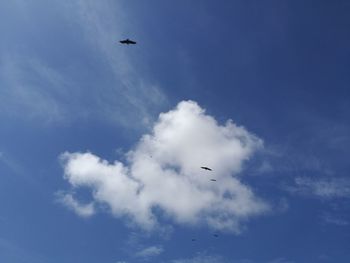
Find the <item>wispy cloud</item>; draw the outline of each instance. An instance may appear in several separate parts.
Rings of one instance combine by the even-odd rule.
[[[4,165],[13,172],[18,175],[24,175],[24,169],[15,161],[9,155],[4,152],[0,152],[0,164]]]
[[[267,262],[269,263],[295,263],[295,261],[289,260],[283,257],[281,258],[277,258],[270,261]]]
[[[324,223],[329,224],[340,226],[347,226],[349,225],[349,221],[337,215],[327,212],[322,215],[321,218],[322,219]]]
[[[114,74],[115,80],[120,83],[115,88],[117,93],[125,98],[128,102],[133,107],[146,119],[150,117],[148,113],[156,107],[162,105],[166,102],[166,98],[162,91],[155,84],[149,83],[146,76],[136,69],[132,61],[131,56],[139,56],[139,63],[142,63],[142,52],[136,50],[126,49],[117,45],[117,40],[126,36],[127,32],[135,32],[132,34],[137,34],[137,30],[131,27],[132,22],[121,5],[114,1],[108,1],[104,3],[93,1],[77,1],[78,5],[80,24],[85,33],[87,38],[92,45],[97,48]]]
[[[224,256],[216,255],[209,255],[206,253],[201,252],[203,253],[198,253],[198,254],[191,258],[177,259],[171,261],[168,263],[259,263],[263,262],[266,263],[295,263],[295,261],[289,260],[285,258],[277,258],[270,260],[265,261],[246,259],[231,259],[233,258],[228,259],[223,257]]]
[[[191,258],[177,259],[171,261],[171,263],[223,263],[227,262],[222,257],[214,255],[208,255],[204,253],[200,253]]]
[[[45,189],[45,185],[34,178],[32,173],[17,160],[12,156],[6,152],[0,152],[0,167],[3,166],[10,173],[8,174],[14,175],[19,179],[20,179],[22,183],[27,183],[35,187],[39,190],[40,188],[40,191],[44,189]]]
[[[147,260],[154,257],[159,255],[163,252],[163,248],[160,246],[152,246],[148,247],[136,252],[135,255],[136,257],[141,258]]]
[[[49,122],[61,121],[67,118],[69,114],[68,109],[71,109],[71,104],[76,104],[71,100],[73,94],[68,90],[74,90],[72,83],[68,80],[56,70],[46,65],[41,61],[37,59],[15,54],[7,54],[0,58],[0,73],[3,85],[0,91],[0,97],[4,99],[1,102],[0,113],[8,115],[17,118],[23,117],[32,119],[35,118]]]
[[[57,194],[57,198],[59,202],[60,202],[67,207],[72,210],[78,215],[82,217],[87,217],[91,216],[95,213],[94,204],[92,203],[86,204],[82,204],[75,200],[72,194],[60,192]]]
[[[160,255],[164,252],[164,249],[162,245],[158,244],[153,244],[151,245],[147,244],[149,240],[148,240],[151,235],[155,234],[155,232],[144,232],[136,231],[138,232],[133,232],[129,233],[129,237],[125,240],[125,246],[123,250],[134,260],[132,261],[147,261],[152,259]]]
[[[348,178],[328,177],[296,177],[294,181],[294,185],[286,187],[289,192],[306,196],[312,196],[321,198],[325,199],[340,198],[346,198],[350,197],[350,181]]]
[[[34,38],[30,41],[26,41],[30,51],[26,52],[11,43],[11,51],[0,52],[0,101],[0,114],[18,118],[36,120],[47,123],[67,122],[79,119],[97,119],[110,122],[129,127],[138,127],[146,125],[153,119],[154,115],[167,101],[166,97],[156,83],[152,83],[147,73],[135,64],[144,63],[141,52],[137,51],[137,47],[127,48],[117,44],[117,40],[125,36],[125,32],[134,32],[129,19],[119,3],[114,1],[97,2],[93,1],[53,2],[56,11],[53,19],[46,17],[46,24],[40,27],[36,27],[39,9],[35,3],[29,4],[23,0],[13,7],[19,10],[24,6],[26,22],[41,33],[46,35],[50,23],[56,24],[58,20],[68,28],[69,35],[65,30],[54,32],[55,36],[53,40],[60,39],[63,50],[59,56],[67,56],[63,67],[58,55],[49,55],[45,52],[36,51],[38,38]],[[49,38],[45,39],[48,46],[57,47],[57,43]],[[81,77],[82,73],[89,76],[89,80]],[[13,32],[20,36],[23,32]],[[73,40],[71,33],[77,36]],[[80,55],[70,56],[78,52]]]
[[[236,175],[242,170],[243,163],[262,147],[262,141],[242,127],[237,126],[231,120],[221,127],[214,118],[204,113],[206,112],[193,101],[182,101],[175,109],[160,115],[159,119],[154,125],[152,134],[147,134],[143,136],[135,148],[127,154],[128,164],[117,161],[110,163],[91,153],[65,153],[61,156],[64,167],[64,178],[70,183],[73,188],[88,187],[92,190],[94,202],[107,204],[115,217],[129,217],[137,224],[146,229],[151,229],[158,224],[158,214],[154,213],[154,208],[158,208],[168,217],[177,223],[191,225],[202,223],[216,229],[233,231],[237,233],[241,231],[241,223],[253,216],[261,214],[269,210],[269,205],[258,198],[248,186],[242,183]],[[199,168],[204,165],[214,168],[212,172],[205,171]],[[209,181],[216,178],[216,182]]]

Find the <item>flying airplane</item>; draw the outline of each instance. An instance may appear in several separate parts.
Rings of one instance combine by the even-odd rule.
[[[212,171],[212,169],[207,167],[200,167],[205,170]]]
[[[125,39],[125,40],[118,41],[122,44],[128,44],[126,45],[132,44],[136,44],[136,42],[129,39]]]
[[[214,179],[210,179],[210,181],[213,181],[214,182],[218,180]]]

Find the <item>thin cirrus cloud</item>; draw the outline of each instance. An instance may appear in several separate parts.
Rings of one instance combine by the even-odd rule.
[[[148,259],[159,255],[163,252],[163,248],[160,246],[152,246],[145,248],[135,253],[135,256],[139,258]]]
[[[64,177],[70,184],[73,190],[82,187],[91,189],[92,196],[91,205],[96,206],[100,204],[107,205],[111,213],[118,218],[126,217],[140,227],[150,230],[160,223],[160,218],[166,218],[175,223],[188,225],[203,224],[215,229],[232,231],[238,233],[242,230],[242,223],[246,221],[253,216],[259,215],[269,210],[269,204],[257,197],[249,186],[242,183],[236,175],[241,172],[243,163],[249,159],[254,153],[263,147],[262,140],[231,121],[227,121],[225,125],[219,125],[214,118],[206,114],[204,110],[194,101],[181,101],[174,110],[161,114],[151,133],[143,135],[134,149],[130,151],[126,155],[128,162],[125,164],[117,160],[112,164],[89,152],[62,153],[61,158],[64,170]],[[79,208],[79,203],[69,199],[71,204],[65,202],[71,208]],[[213,168],[211,172],[200,169],[201,165]],[[216,182],[210,181],[214,177]]]
[[[349,225],[349,221],[346,220],[346,219],[339,216],[338,215],[327,212],[322,215],[321,218],[322,219],[324,223],[340,226],[347,226]]]
[[[7,99],[1,102],[0,111],[1,115],[10,115],[13,117],[23,117],[31,119],[39,119],[47,122],[58,121],[62,121],[68,117],[69,113],[68,109],[72,108],[70,104],[75,105],[74,94],[68,90],[74,90],[71,82],[56,70],[47,66],[44,62],[37,58],[31,58],[15,54],[5,54],[0,59],[0,67],[1,71],[0,76],[3,87],[0,92],[1,97]]]
[[[179,259],[173,260],[168,263],[229,263],[227,262],[234,263],[253,263],[257,262],[257,261],[249,259],[236,259],[232,260],[232,259],[229,260],[220,256],[216,255],[209,255],[205,253],[198,253],[198,254],[191,258]],[[268,263],[295,263],[295,261],[293,261],[283,258],[277,258],[272,260],[266,261]]]
[[[311,196],[320,198],[324,199],[341,198],[346,198],[350,197],[350,181],[346,178],[336,177],[332,178],[328,177],[296,177],[294,181],[295,185],[287,187],[287,190],[292,193],[307,196]]]
[[[171,261],[168,263],[224,263],[227,261],[222,258],[222,257],[214,255],[209,255],[201,253],[198,254],[191,258],[177,259]],[[241,261],[241,263],[245,263],[246,262]],[[248,263],[252,263],[251,261],[247,262]]]
[[[104,3],[88,0],[90,1],[78,1],[74,4],[67,4],[66,9],[76,8],[78,11],[78,23],[88,42],[94,50],[98,50],[99,56],[104,60],[114,75],[115,81],[118,82],[118,86],[111,90],[105,99],[123,96],[124,100],[128,102],[129,110],[136,111],[136,115],[141,115],[144,120],[152,118],[150,112],[152,112],[160,106],[167,103],[167,99],[162,90],[156,85],[148,81],[144,73],[137,70],[130,58],[132,55],[139,54],[138,64],[142,62],[142,52],[132,52],[133,49],[126,49],[120,46],[117,40],[126,35],[125,31],[129,34],[138,34],[132,26],[127,14],[121,5],[114,1],[108,1]],[[116,104],[111,103],[109,108],[105,108],[106,113],[112,114],[119,108],[112,105]],[[117,92],[117,96],[113,95]]]
[[[39,11],[48,4],[44,2],[28,3],[24,1],[18,1],[17,5],[11,5],[12,17],[17,17],[25,21],[27,30],[32,37],[28,40],[20,29],[19,22],[6,16],[0,20],[4,24],[10,24],[13,29],[4,40],[9,48],[4,52],[0,51],[0,83],[2,87],[0,91],[1,98],[7,98],[0,101],[0,117],[7,116],[32,120],[39,120],[45,123],[58,123],[75,121],[81,119],[98,119],[124,126],[137,126],[149,121],[159,109],[168,102],[163,92],[156,84],[149,81],[150,77],[142,70],[136,68],[135,63],[143,64],[142,53],[137,52],[137,48],[126,48],[118,44],[117,40],[124,36],[124,32],[132,32],[137,35],[128,20],[128,15],[119,4],[114,1],[97,2],[93,1],[74,1],[70,2],[54,1],[50,2],[50,10],[56,11],[46,15]],[[45,36],[45,49],[41,46]],[[26,43],[25,48],[17,43]],[[133,61],[130,57],[138,57]],[[59,39],[60,47],[56,46]]]

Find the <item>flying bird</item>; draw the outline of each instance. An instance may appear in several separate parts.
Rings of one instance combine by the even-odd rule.
[[[192,239],[192,241],[196,241],[196,239]]]
[[[201,168],[205,170],[212,171],[212,169],[204,166],[202,167]]]
[[[210,179],[210,181],[216,182],[218,180],[214,179]]]
[[[136,44],[136,42],[129,39],[125,39],[125,40],[118,41],[122,44],[126,44],[127,45],[132,44]]]
[[[218,234],[213,234],[214,237],[218,237]]]

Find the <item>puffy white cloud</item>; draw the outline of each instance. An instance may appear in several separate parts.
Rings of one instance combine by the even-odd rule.
[[[224,125],[219,125],[213,117],[206,115],[204,110],[192,101],[184,101],[179,103],[175,109],[160,115],[152,130],[151,134],[144,135],[134,149],[127,153],[127,164],[117,161],[110,163],[91,153],[62,153],[64,176],[73,188],[84,187],[91,187],[94,202],[107,204],[112,214],[118,217],[128,217],[133,222],[146,229],[150,229],[158,223],[159,211],[166,217],[177,223],[188,224],[204,223],[215,229],[225,229],[240,232],[241,222],[269,210],[268,204],[256,197],[251,189],[246,185],[242,183],[237,175],[242,169],[243,162],[250,158],[255,151],[262,147],[262,141],[242,127],[236,125],[230,120]],[[200,166],[210,166],[214,171],[203,171]],[[210,181],[214,177],[216,182]]]
[[[145,248],[139,251],[134,255],[137,257],[138,257],[146,259],[156,256],[160,255],[163,251],[163,248],[159,246],[152,246]]]

